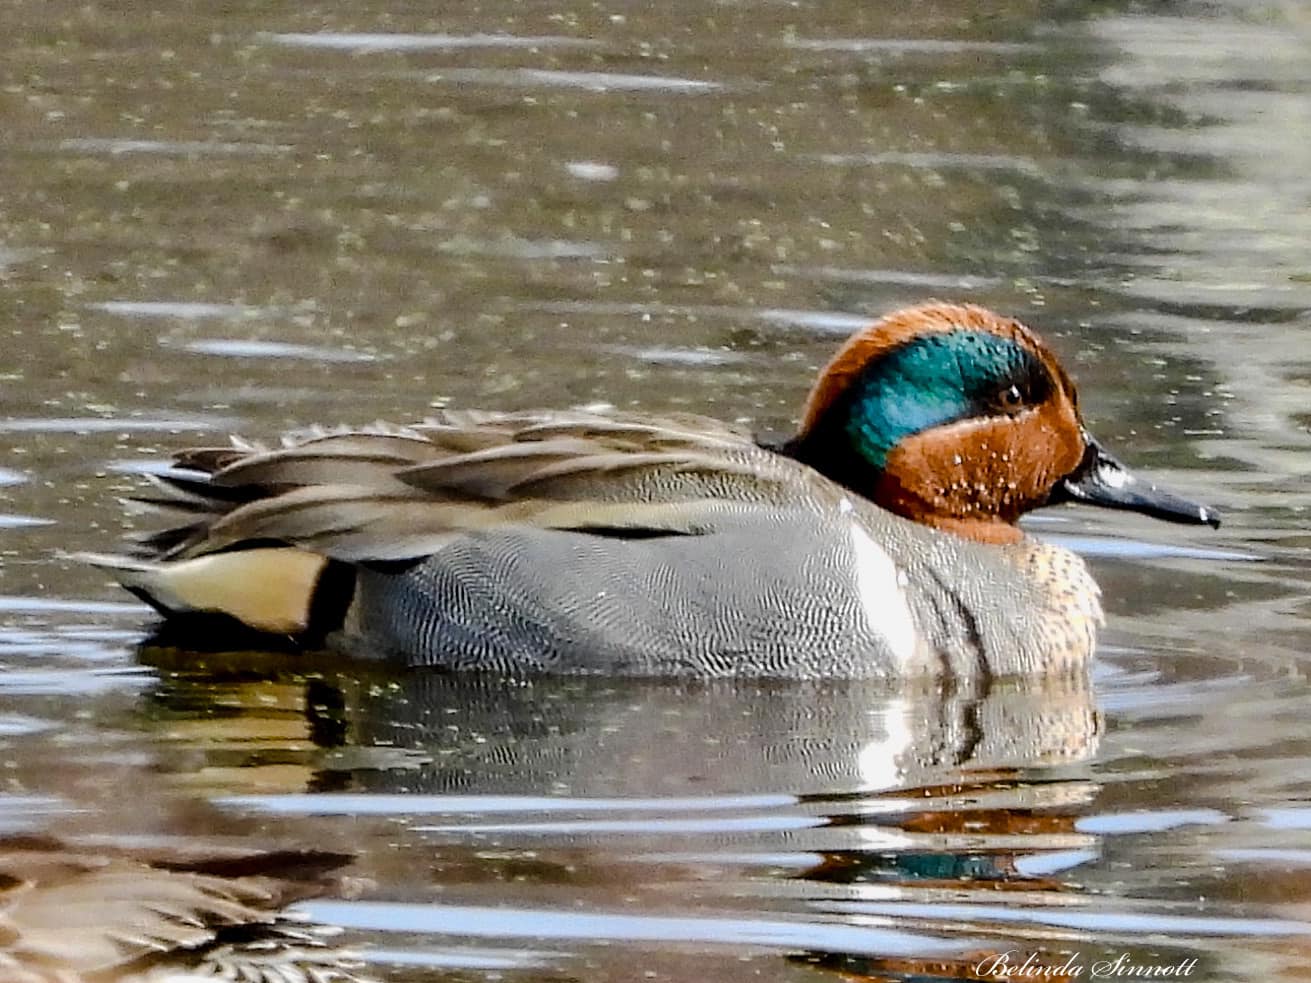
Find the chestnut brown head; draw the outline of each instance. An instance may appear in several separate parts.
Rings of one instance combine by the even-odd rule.
[[[821,375],[808,399],[801,431],[789,447],[792,455],[886,508],[908,518],[983,541],[1008,542],[1020,537],[1014,523],[1024,512],[1050,502],[1072,500],[1138,511],[1177,521],[1219,523],[1214,512],[1138,482],[1091,438],[1081,421],[1075,386],[1052,352],[1025,325],[977,306],[931,303],[890,314],[848,340]]]

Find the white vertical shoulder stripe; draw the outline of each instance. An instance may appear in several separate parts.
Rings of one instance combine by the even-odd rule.
[[[905,593],[905,578],[887,551],[872,538],[854,515],[850,520],[849,532],[855,567],[856,588],[871,632],[883,638],[897,661],[904,666],[912,663],[919,648],[919,632]],[[845,498],[840,504],[840,511],[847,513],[854,511]]]

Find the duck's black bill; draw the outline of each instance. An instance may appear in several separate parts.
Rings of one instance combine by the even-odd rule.
[[[1220,527],[1220,516],[1214,509],[1193,502],[1138,479],[1094,439],[1085,432],[1086,450],[1079,466],[1054,487],[1049,503],[1077,502],[1109,508],[1133,511],[1167,521],[1188,524],[1205,524],[1215,528]]]

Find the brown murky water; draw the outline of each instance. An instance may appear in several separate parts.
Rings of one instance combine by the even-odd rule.
[[[1307,601],[1311,451],[1311,10],[1297,3],[1132,5],[761,3],[160,4],[7,0],[0,77],[0,495],[0,829],[130,845],[148,838],[330,847],[353,855],[353,887],[300,905],[312,919],[344,927],[373,975],[398,980],[998,979],[979,954],[1007,952],[1088,980],[1131,966],[1177,967],[1181,979],[1297,980],[1311,972],[1311,607]],[[1066,509],[1034,518],[1031,528],[1091,557],[1111,616],[1091,685],[954,691],[542,681],[521,686],[244,658],[236,668],[134,649],[146,611],[60,551],[111,548],[126,526],[115,498],[171,452],[208,434],[421,415],[428,405],[687,407],[783,428],[838,337],[876,313],[928,296],[978,301],[1024,317],[1052,338],[1083,385],[1085,411],[1108,444],[1152,475],[1227,511],[1218,534]]]

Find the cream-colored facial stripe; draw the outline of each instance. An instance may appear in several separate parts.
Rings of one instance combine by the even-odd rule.
[[[844,497],[839,503],[839,512],[850,516],[849,536],[855,565],[856,589],[871,631],[884,639],[897,662],[903,666],[910,666],[921,651],[920,634],[905,593],[906,579],[886,550],[873,540],[854,514],[854,505]]]

